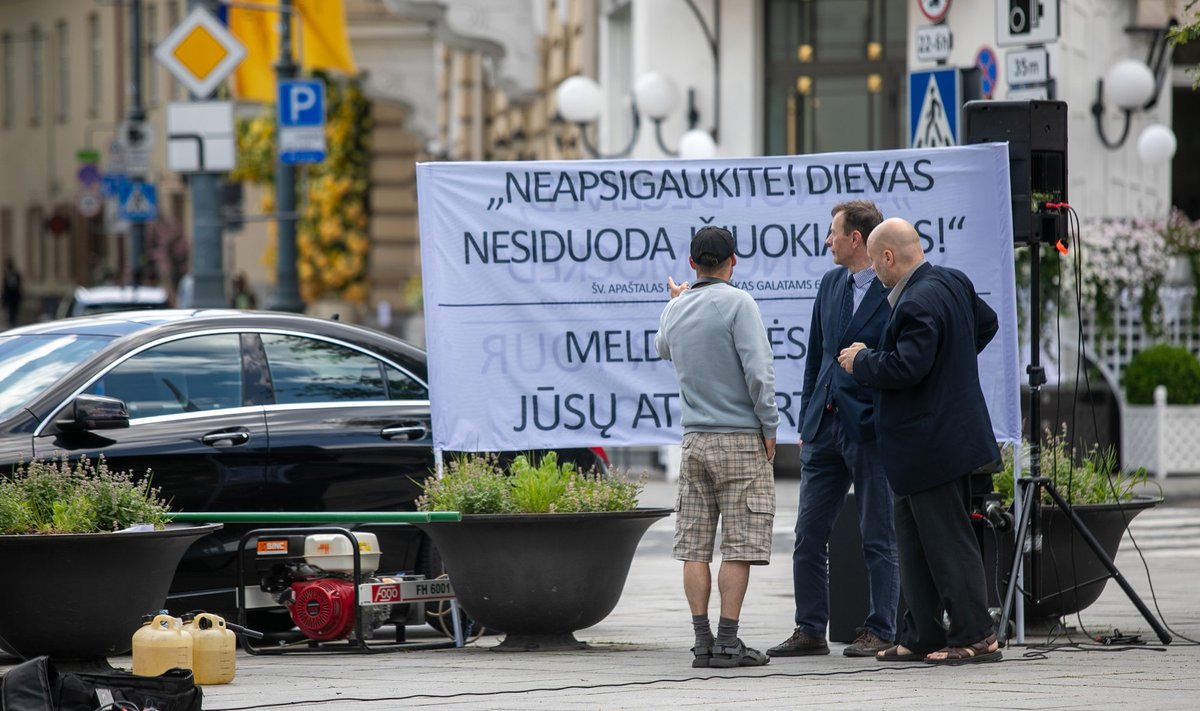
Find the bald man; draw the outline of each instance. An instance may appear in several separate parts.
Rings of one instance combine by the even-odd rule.
[[[998,331],[997,314],[978,297],[970,280],[959,270],[926,264],[919,235],[911,224],[897,217],[882,222],[868,236],[867,251],[879,279],[888,288],[893,312],[877,350],[856,342],[839,353],[839,364],[860,383],[877,389],[877,434],[886,476],[895,494],[894,519],[900,562],[901,591],[908,608],[900,626],[896,645],[877,653],[879,661],[924,661],[934,664],[961,664],[999,660],[1001,656],[986,601],[985,575],[978,544],[970,523],[970,474],[991,468],[1000,458],[979,380],[977,356]],[[942,626],[944,612],[949,614],[949,630]]]

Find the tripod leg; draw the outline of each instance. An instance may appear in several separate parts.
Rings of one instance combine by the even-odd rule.
[[[1046,482],[1044,486],[1056,504],[1069,518],[1075,528],[1088,544],[1112,577],[1116,580],[1131,601],[1146,620],[1163,644],[1171,644],[1172,638],[1153,615],[1114,564],[1101,545],[1071,507],[1060,495],[1051,482]]]
[[[1024,555],[1024,550],[1030,526],[1032,512],[1036,510],[1035,504],[1038,490],[1037,482],[1021,480],[1023,486],[1021,514],[1017,527],[1013,559],[1000,617],[997,633],[997,639],[1002,644],[1008,639],[1007,631],[1014,604],[1017,587],[1017,577]]]

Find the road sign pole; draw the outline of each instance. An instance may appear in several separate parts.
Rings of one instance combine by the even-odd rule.
[[[275,211],[277,215],[277,240],[276,291],[269,305],[274,310],[301,313],[306,308],[300,296],[298,285],[296,236],[296,191],[295,166],[282,162],[279,138],[281,132],[277,127],[277,150],[275,176]],[[276,69],[277,81],[282,82],[294,78],[298,72],[292,58],[292,39],[291,34],[292,0],[280,0],[280,54]],[[277,104],[276,111],[282,110]]]
[[[133,49],[131,53],[131,81],[129,123],[136,130],[140,130],[145,117],[141,94],[142,80],[142,0],[130,0],[130,14],[131,38]],[[129,222],[129,261],[132,283],[137,286],[143,279],[144,245],[144,223],[137,221]],[[147,176],[133,176],[143,179]]]
[[[220,211],[219,178],[218,173],[198,172],[188,176],[192,205],[192,242],[193,305],[197,307],[225,307],[229,305],[225,290],[222,217]],[[194,8],[198,6],[214,9],[208,0],[190,0],[189,5]],[[193,100],[204,100],[204,96],[193,94]]]

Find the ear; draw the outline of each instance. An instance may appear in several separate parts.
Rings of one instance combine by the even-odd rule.
[[[730,257],[730,267],[734,266],[737,262],[737,258],[736,254],[731,254]]]
[[[688,259],[689,261],[689,266],[694,270],[698,270],[698,267],[694,260],[690,255]]]

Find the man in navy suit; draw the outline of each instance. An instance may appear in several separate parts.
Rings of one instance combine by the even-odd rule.
[[[810,328],[800,414],[801,478],[793,564],[796,627],[789,639],[767,651],[772,656],[797,656],[830,654],[825,635],[829,617],[828,548],[833,526],[853,483],[869,583],[870,601],[868,614],[856,640],[843,651],[846,656],[871,657],[894,641],[899,588],[898,553],[892,518],[893,496],[884,475],[875,438],[873,394],[838,366],[837,355],[854,340],[877,345],[890,313],[885,290],[876,277],[866,250],[867,235],[883,220],[879,210],[870,200],[855,200],[834,205],[826,244],[836,266],[824,275],[816,299]]]
[[[901,585],[907,608],[895,645],[878,653],[880,661],[924,661],[936,664],[958,664],[1000,660],[1000,653],[986,601],[985,572],[969,516],[971,473],[989,470],[1000,458],[979,379],[977,357],[998,331],[997,315],[976,293],[971,281],[959,270],[926,264],[919,236],[911,224],[897,217],[882,222],[868,237],[868,252],[879,279],[891,289],[892,315],[877,349],[857,341],[838,355],[841,366],[859,382],[877,389],[877,431],[886,474],[895,495],[895,527],[899,544]],[[949,630],[942,625],[945,613],[949,615]]]

